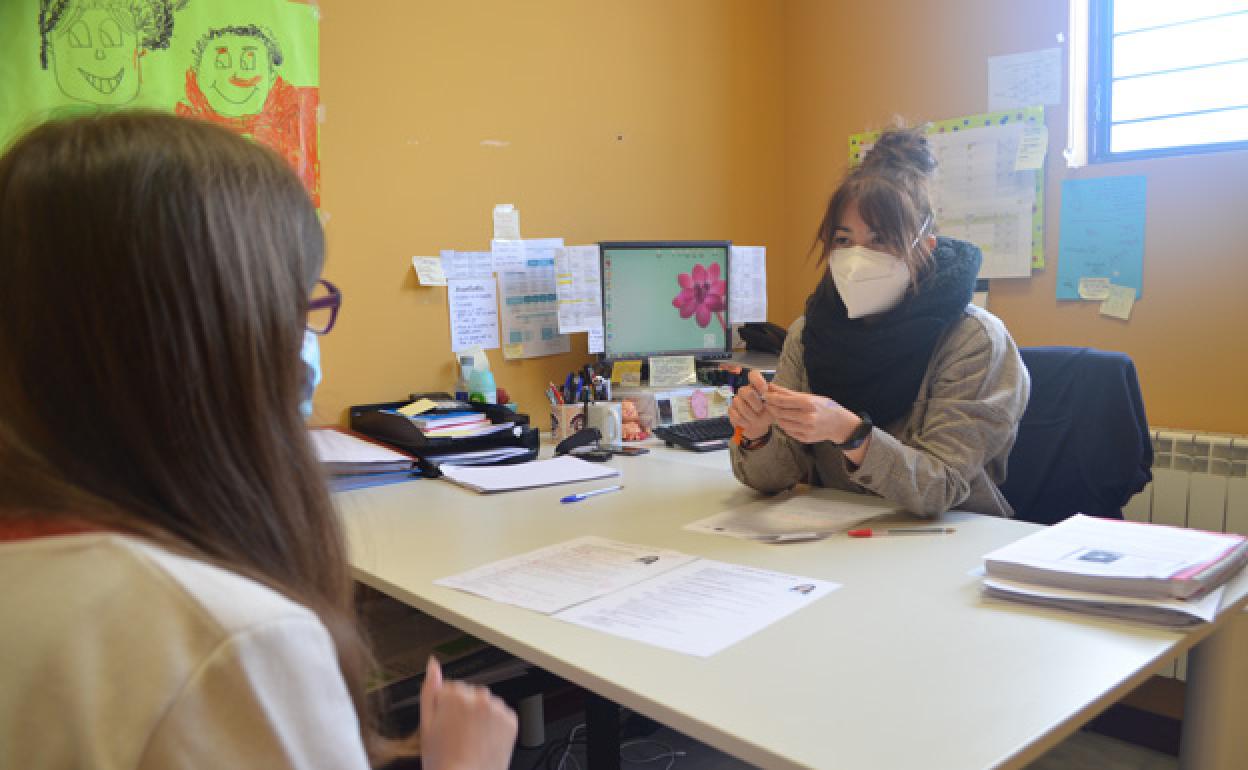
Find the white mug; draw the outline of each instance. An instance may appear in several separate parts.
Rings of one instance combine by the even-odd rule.
[[[622,439],[622,404],[618,402],[594,402],[589,405],[587,426],[596,428],[601,432],[601,443],[619,443]]]

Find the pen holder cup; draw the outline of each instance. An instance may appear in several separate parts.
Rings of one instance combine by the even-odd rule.
[[[551,411],[551,432],[553,441],[557,442],[565,439],[586,427],[585,412],[583,404],[564,404],[552,406]]]

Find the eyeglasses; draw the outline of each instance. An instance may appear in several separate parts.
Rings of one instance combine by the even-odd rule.
[[[325,335],[333,328],[342,302],[342,292],[332,283],[324,279],[320,279],[309,302],[306,327],[310,331],[318,335]]]

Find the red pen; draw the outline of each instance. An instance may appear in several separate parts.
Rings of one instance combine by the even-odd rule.
[[[866,528],[848,530],[848,536],[856,538],[863,538],[898,535],[937,534],[951,534],[955,532],[955,528],[949,527],[906,527],[904,528],[876,529]]]

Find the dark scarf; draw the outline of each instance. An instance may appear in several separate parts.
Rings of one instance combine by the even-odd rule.
[[[812,392],[834,399],[847,409],[868,414],[876,425],[885,426],[907,413],[914,403],[938,339],[970,302],[983,255],[977,245],[939,236],[931,266],[920,280],[917,293],[907,295],[895,309],[869,319],[851,319],[830,275],[826,275],[808,302],[803,333],[804,361]]]

